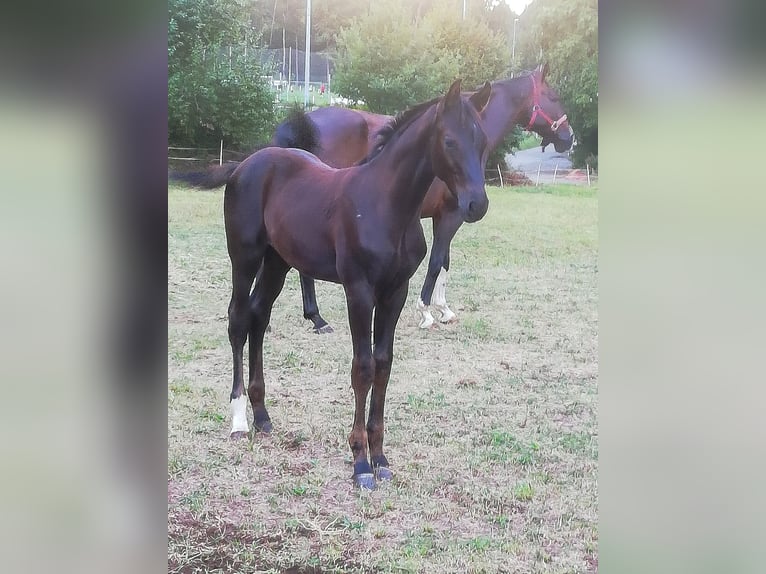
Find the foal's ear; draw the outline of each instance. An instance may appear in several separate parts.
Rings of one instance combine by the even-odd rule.
[[[443,101],[443,107],[445,110],[449,108],[459,102],[461,97],[461,79],[456,79],[450,87]]]
[[[488,81],[486,81],[483,87],[478,91],[471,95],[469,99],[476,109],[481,112],[487,104],[489,100],[491,93],[491,83]]]

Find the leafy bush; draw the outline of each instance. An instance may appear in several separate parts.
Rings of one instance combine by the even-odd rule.
[[[168,48],[168,119],[169,141],[176,145],[215,147],[222,138],[228,148],[245,149],[270,137],[275,122],[273,99],[268,81],[260,79],[266,74],[259,62],[254,59],[257,38],[249,27],[249,13],[246,3],[236,0],[169,0]],[[229,58],[228,46],[236,47]]]

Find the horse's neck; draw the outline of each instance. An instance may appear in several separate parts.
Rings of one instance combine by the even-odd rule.
[[[436,111],[435,105],[404,129],[396,141],[389,142],[376,160],[367,165],[369,170],[377,170],[384,175],[379,179],[386,182],[378,196],[391,206],[391,212],[398,221],[404,222],[418,215],[427,191],[435,176],[430,157],[430,142],[433,131],[429,126],[433,124]],[[394,174],[392,178],[388,178],[385,174]]]
[[[492,95],[483,113],[483,127],[488,139],[488,147],[493,150],[519,122],[525,111],[532,94],[532,84],[528,77],[521,77],[513,79],[496,82],[492,84]]]

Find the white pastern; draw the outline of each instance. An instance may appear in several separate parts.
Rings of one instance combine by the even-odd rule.
[[[430,311],[429,307],[425,305],[421,299],[418,300],[417,308],[421,315],[421,321],[419,325],[420,329],[425,329],[429,328],[433,325],[435,321]]]
[[[249,429],[246,416],[247,395],[243,395],[236,399],[231,400],[232,426],[231,434],[242,431],[245,432],[249,432]]]
[[[446,300],[446,288],[448,277],[448,271],[442,267],[436,281],[433,296],[433,305],[441,314],[440,322],[444,323],[448,323],[456,319],[456,315],[448,306]]]

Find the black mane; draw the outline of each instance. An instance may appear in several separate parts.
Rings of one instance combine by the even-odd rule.
[[[373,160],[385,147],[392,139],[397,134],[403,131],[436,103],[442,99],[441,96],[419,104],[418,104],[399,113],[386,124],[377,131],[375,135],[378,141],[374,148],[370,151],[366,157],[359,161],[356,165],[363,165]]]

